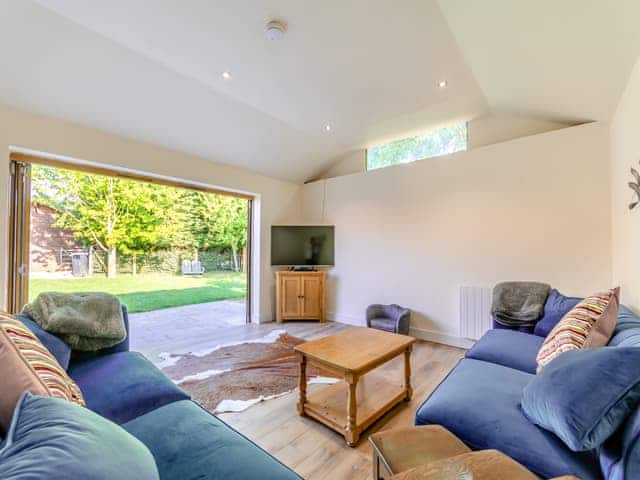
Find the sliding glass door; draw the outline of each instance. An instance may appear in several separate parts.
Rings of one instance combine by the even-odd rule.
[[[149,312],[148,317],[159,310],[193,306],[187,309],[167,311],[165,316],[206,317],[215,325],[250,323],[250,314],[252,197],[150,177],[139,176],[19,153],[11,153],[8,284],[8,309],[14,314],[40,293],[47,291],[75,292],[88,291],[104,291],[117,295],[133,314]]]
[[[8,295],[7,306],[10,313],[17,313],[28,300],[29,276],[29,247],[30,243],[29,236],[31,201],[31,167],[29,163],[16,161],[11,161],[10,168],[10,200],[8,234],[8,263],[7,291]]]

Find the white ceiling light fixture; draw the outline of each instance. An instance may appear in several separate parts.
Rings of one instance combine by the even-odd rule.
[[[265,34],[268,40],[273,41],[277,41],[283,38],[287,28],[286,24],[284,22],[277,20],[273,20],[268,22],[265,28]]]
[[[330,124],[326,124],[324,127],[324,129],[326,132],[330,132],[332,128]]]
[[[232,73],[229,71],[223,71],[221,75],[223,79],[228,80],[230,80],[232,77]]]
[[[445,80],[440,80],[438,84],[439,88],[442,89],[446,88],[448,86],[448,82]]]

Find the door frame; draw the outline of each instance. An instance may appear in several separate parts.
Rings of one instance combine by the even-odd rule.
[[[234,192],[183,180],[169,179],[145,173],[136,173],[84,163],[17,151],[11,151],[9,157],[10,164],[9,187],[10,196],[9,201],[8,247],[7,306],[9,313],[18,313],[28,298],[30,241],[29,236],[31,196],[31,165],[36,164],[76,171],[131,180],[240,198],[248,201],[246,272],[246,296],[245,301],[246,323],[251,323],[252,313],[252,290],[253,240],[254,204],[255,196],[247,193]]]
[[[9,207],[7,249],[8,255],[7,270],[7,298],[6,304],[8,312],[13,314],[19,312],[28,299],[29,275],[30,225],[31,195],[31,188],[30,163],[11,161],[9,176]]]

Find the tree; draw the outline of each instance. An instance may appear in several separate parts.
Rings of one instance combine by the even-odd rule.
[[[166,186],[128,180],[123,180],[125,187],[122,200],[128,205],[127,215],[122,216],[121,220],[124,234],[117,247],[121,253],[132,255],[132,274],[137,275],[137,255],[159,248],[171,247],[174,238],[183,226],[175,214],[176,203],[180,196],[177,190]]]
[[[169,243],[171,234],[172,222],[165,222],[174,200],[166,187],[148,184],[124,179],[40,166],[34,166],[32,173],[33,198],[54,208],[58,213],[56,226],[71,229],[77,238],[95,246],[107,254],[107,277],[114,277],[117,272],[117,251],[135,254],[156,246],[163,241]]]
[[[467,148],[467,123],[460,123],[449,127],[444,127],[426,134],[399,140],[372,148],[367,151],[367,169],[373,169],[410,162],[436,156],[450,154]]]
[[[229,246],[232,251],[232,257],[235,272],[240,270],[237,260],[238,251],[246,246],[247,242],[247,236],[248,204],[246,200],[227,196],[217,195],[218,216],[213,228],[215,233],[216,246],[224,247]]]
[[[49,205],[59,213],[55,226],[71,229],[77,238],[96,247],[107,254],[106,270],[108,277],[116,276],[118,252],[132,256],[132,273],[137,274],[137,255],[160,248],[191,248],[195,249],[230,248],[233,255],[234,270],[238,271],[237,253],[247,245],[248,201],[237,198],[131,180],[35,165],[32,172],[33,197],[35,201]]]
[[[182,203],[187,214],[190,234],[190,240],[196,249],[220,248],[230,248],[232,253],[234,270],[239,271],[240,267],[237,261],[237,253],[247,245],[247,234],[248,204],[246,200],[228,196],[191,191],[186,194]]]

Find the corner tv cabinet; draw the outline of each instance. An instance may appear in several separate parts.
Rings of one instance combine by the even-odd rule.
[[[325,322],[325,272],[293,271],[277,271],[276,276],[276,321],[280,323],[286,320],[315,320]]]

